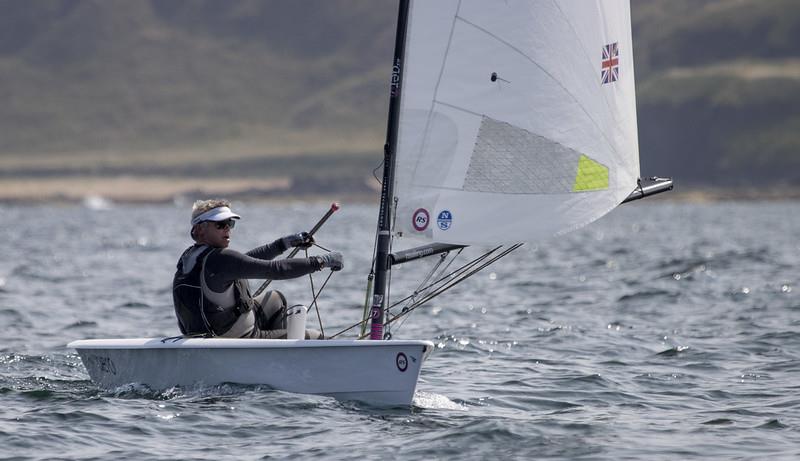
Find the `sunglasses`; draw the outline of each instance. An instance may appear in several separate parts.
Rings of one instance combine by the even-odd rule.
[[[235,227],[235,223],[236,221],[232,219],[228,219],[228,220],[213,222],[216,227],[216,228],[221,230],[227,228],[233,229]]]

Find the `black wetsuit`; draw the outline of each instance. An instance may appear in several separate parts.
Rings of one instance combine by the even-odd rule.
[[[234,282],[239,279],[265,279],[280,280],[296,278],[320,270],[320,264],[316,258],[297,258],[274,261],[273,259],[287,250],[283,243],[282,238],[273,242],[251,250],[244,254],[228,248],[210,254],[206,260],[205,272],[207,287],[216,292],[223,292]]]
[[[279,280],[299,277],[321,269],[321,263],[317,257],[287,259],[276,261],[271,260],[287,250],[282,240],[281,239],[249,251],[245,254],[229,249],[220,249],[196,244],[184,251],[179,261],[173,284],[173,297],[176,314],[181,332],[185,334],[203,334],[224,335],[241,315],[249,311],[254,305],[246,279],[272,279]],[[216,293],[222,293],[229,289],[232,284],[236,284],[235,291],[236,303],[229,306],[221,306],[211,302],[201,288],[200,277],[204,273],[206,287]]]

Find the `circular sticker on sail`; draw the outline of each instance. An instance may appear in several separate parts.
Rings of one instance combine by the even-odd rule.
[[[401,372],[405,372],[408,366],[408,361],[407,356],[403,353],[401,352],[397,354],[396,359],[396,363],[397,367]]]
[[[438,215],[437,220],[437,224],[440,230],[448,230],[452,223],[452,213],[448,210],[442,210]]]
[[[412,223],[415,230],[420,232],[425,230],[428,226],[430,220],[430,216],[428,211],[423,208],[419,208],[413,213]]]

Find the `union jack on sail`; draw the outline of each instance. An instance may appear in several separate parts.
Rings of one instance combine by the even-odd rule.
[[[617,42],[603,46],[603,49],[601,71],[602,84],[608,84],[617,81],[619,77],[619,55],[618,42]]]

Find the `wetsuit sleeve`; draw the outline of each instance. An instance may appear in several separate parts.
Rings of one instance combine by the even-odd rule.
[[[297,258],[274,261],[255,258],[229,249],[224,249],[216,253],[209,255],[206,261],[205,272],[207,285],[214,291],[222,292],[234,281],[238,279],[269,279],[278,280],[295,278],[320,270],[318,259],[314,257],[308,258]]]
[[[261,260],[271,260],[273,259],[287,250],[282,239],[277,239],[271,243],[255,248],[247,252],[246,255]]]

